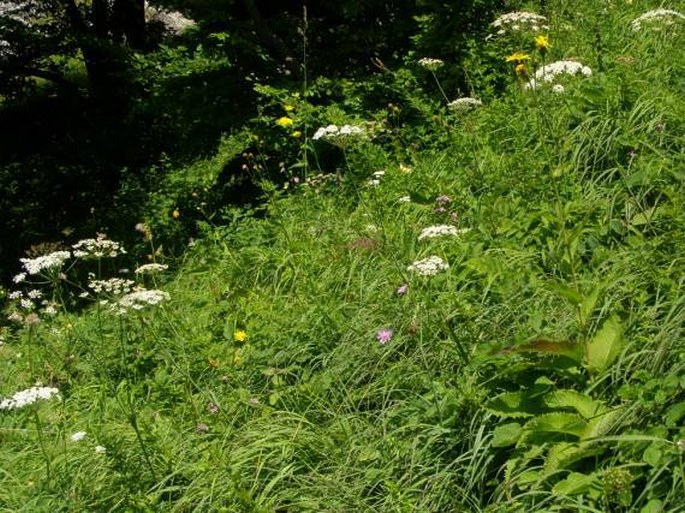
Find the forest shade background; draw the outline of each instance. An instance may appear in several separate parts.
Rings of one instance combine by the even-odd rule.
[[[401,68],[424,56],[437,56],[449,63],[442,76],[446,88],[467,93],[477,78],[467,76],[461,64],[470,51],[472,42],[483,38],[495,11],[513,7],[502,0],[444,1],[431,0],[313,1],[208,0],[170,1],[146,4],[141,0],[38,0],[25,2],[0,2],[0,184],[0,278],[3,282],[16,271],[17,258],[39,244],[59,244],[102,231],[126,241],[133,237],[133,225],[150,217],[146,195],[164,181],[166,171],[216,153],[226,135],[237,134],[262,116],[255,84],[302,92],[313,106],[340,104],[349,114],[387,110],[389,104],[402,102],[401,91],[392,89],[383,73]],[[251,203],[259,197],[261,179],[283,180],[272,168],[263,170],[262,176],[233,180],[242,170],[236,159],[225,159],[219,182],[232,182],[230,187],[205,187],[206,208]],[[170,30],[151,15],[151,10],[195,21],[187,30]],[[196,225],[186,216],[183,228],[159,233],[172,249],[174,238],[192,236]],[[236,157],[254,145],[248,136],[231,148]],[[358,103],[346,102],[342,84],[354,84]],[[421,123],[421,113],[406,108],[402,122]],[[499,85],[493,80],[480,86],[494,93]]]

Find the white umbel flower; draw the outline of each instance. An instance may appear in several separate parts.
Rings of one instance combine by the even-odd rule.
[[[661,25],[669,25],[674,23],[674,18],[676,19],[685,20],[685,15],[677,11],[661,8],[646,12],[631,22],[631,27],[633,31],[638,31],[642,29],[643,24],[650,24],[653,22],[660,22]]]
[[[162,302],[170,299],[170,295],[164,291],[154,289],[152,290],[138,290],[130,293],[122,297],[114,306],[116,312],[121,315],[125,314],[130,310],[141,310],[147,307],[157,305]]]
[[[40,400],[46,400],[59,395],[59,391],[58,388],[34,386],[16,393],[10,398],[3,399],[0,403],[0,410],[10,410],[19,409],[34,403]]]
[[[568,61],[557,61],[546,65],[538,69],[535,73],[534,77],[525,85],[525,89],[535,89],[540,82],[547,83],[552,83],[558,76],[563,74],[574,75],[580,74],[586,77],[592,76],[592,69],[579,62],[567,60]]]
[[[475,98],[467,97],[463,97],[454,100],[447,105],[449,109],[458,112],[465,112],[477,107],[482,106],[482,101]]]
[[[471,231],[467,228],[459,229],[457,227],[450,225],[437,225],[433,226],[430,226],[422,230],[418,237],[419,240],[447,236],[456,236]]]
[[[70,440],[73,442],[79,442],[86,438],[86,432],[84,431],[78,431],[80,432],[76,432],[70,436]]]
[[[168,265],[164,264],[150,263],[151,264],[146,264],[139,267],[135,270],[135,274],[151,274],[163,271],[168,269]]]
[[[406,268],[408,271],[415,272],[423,276],[431,276],[435,275],[439,272],[449,268],[449,264],[441,259],[440,257],[434,255],[421,260],[416,261]]]
[[[504,14],[498,17],[491,25],[496,31],[496,36],[503,36],[510,32],[518,32],[524,30],[529,30],[535,32],[542,30],[549,30],[546,17],[538,14],[526,11],[517,11]]]
[[[83,239],[72,246],[75,257],[87,259],[92,258],[96,259],[103,258],[113,258],[121,254],[126,254],[125,250],[120,243],[107,239],[105,234],[98,234],[96,239]]]
[[[30,259],[31,258],[22,258],[20,259],[26,272],[30,275],[35,275],[46,269],[51,269],[57,267],[61,267],[64,262],[72,255],[67,251],[56,251],[49,254]]]
[[[425,57],[418,60],[418,64],[424,68],[430,71],[435,71],[440,68],[444,66],[444,61],[436,58]]]

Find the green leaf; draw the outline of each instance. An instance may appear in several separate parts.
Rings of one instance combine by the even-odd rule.
[[[651,499],[640,511],[640,513],[663,513],[663,502],[658,499]]]
[[[592,475],[588,475],[576,472],[571,472],[564,480],[560,481],[553,487],[552,492],[554,495],[563,496],[576,495],[584,493],[594,486],[599,485],[596,477]]]
[[[605,321],[601,329],[597,332],[592,340],[588,342],[586,353],[586,368],[592,373],[601,373],[610,366],[619,355],[624,343],[622,335],[622,325],[617,315],[614,315]]]
[[[571,408],[578,412],[584,419],[589,420],[606,411],[605,406],[600,402],[584,394],[571,390],[562,389],[551,392],[544,397],[544,402],[550,409],[560,409]]]
[[[541,401],[538,393],[532,393],[529,391],[519,391],[517,392],[509,392],[501,394],[490,400],[484,405],[485,409],[498,416],[505,418],[524,418],[531,417],[542,412]]]
[[[586,429],[587,423],[584,419],[575,413],[557,412],[541,415],[531,420],[524,425],[524,431],[521,438],[521,442],[528,444],[543,443],[553,441],[570,441],[569,438],[578,439],[582,436]]]
[[[498,425],[493,432],[492,445],[494,447],[504,447],[514,445],[518,440],[522,431],[521,424],[514,422]]]
[[[538,338],[513,347],[504,349],[502,352],[507,353],[529,352],[543,354],[565,356],[579,363],[583,362],[583,347],[581,344],[567,340],[561,340],[557,341],[544,338]]]
[[[663,453],[661,448],[659,445],[652,443],[654,444],[650,444],[644,452],[642,458],[642,460],[649,464],[651,466],[655,468],[659,466],[662,459]]]

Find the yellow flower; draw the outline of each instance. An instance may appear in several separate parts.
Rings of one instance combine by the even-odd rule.
[[[515,66],[515,71],[517,75],[521,75],[521,76],[526,74],[526,71],[525,64],[521,63]]]
[[[531,56],[524,52],[518,51],[514,53],[505,58],[506,62],[511,62],[522,63],[523,61],[530,60]]]
[[[548,37],[543,35],[539,35],[535,37],[535,42],[536,48],[542,51],[545,51],[551,47]]]
[[[247,333],[243,330],[236,330],[233,335],[233,338],[235,342],[239,342],[241,343],[245,341],[247,337]]]
[[[294,121],[289,117],[285,116],[280,118],[276,121],[277,126],[286,127],[293,125]]]
[[[298,130],[291,133],[292,137],[296,138],[300,138],[302,136],[302,132]]]
[[[284,104],[284,109],[286,112],[290,112],[294,110],[296,108],[293,105],[287,104],[285,106]]]
[[[180,216],[181,215],[179,210],[176,208],[175,208],[172,213],[173,220],[174,219],[178,219]]]

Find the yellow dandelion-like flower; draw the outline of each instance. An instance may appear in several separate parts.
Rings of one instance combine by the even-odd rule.
[[[551,46],[548,37],[544,35],[539,35],[535,37],[535,42],[536,48],[542,51],[544,51],[548,50]]]
[[[285,127],[292,126],[294,122],[290,117],[284,116],[275,121],[278,126]]]
[[[525,64],[521,63],[515,66],[515,70],[516,74],[522,76],[526,74],[526,69]]]
[[[293,132],[292,132],[291,136],[294,138],[300,138],[302,136],[302,132],[298,130]]]
[[[291,112],[296,108],[293,105],[287,104],[285,105],[284,106],[284,110],[287,112]]]
[[[510,62],[521,63],[523,62],[531,59],[530,55],[526,53],[521,51],[518,51],[506,57],[506,62]]]
[[[172,218],[174,219],[178,219],[180,216],[181,215],[179,210],[177,209],[179,208],[175,208],[172,213]]]
[[[233,335],[233,338],[235,342],[239,342],[240,343],[244,342],[247,338],[247,333],[243,330],[236,330]]]

